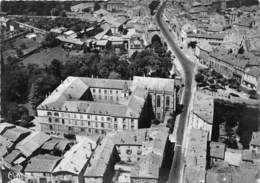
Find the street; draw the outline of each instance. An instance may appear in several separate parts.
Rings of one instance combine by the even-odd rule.
[[[159,9],[157,14],[156,15],[156,21],[161,31],[161,32],[164,36],[166,41],[173,51],[175,55],[179,60],[181,64],[183,71],[184,76],[182,76],[184,80],[184,90],[182,94],[183,99],[182,97],[182,103],[184,106],[183,112],[181,113],[179,117],[179,121],[176,121],[176,123],[179,123],[177,131],[176,142],[177,146],[175,146],[175,150],[172,164],[169,176],[168,183],[176,183],[180,182],[181,179],[180,174],[181,176],[181,171],[183,168],[184,163],[184,159],[183,155],[184,153],[182,148],[183,142],[184,133],[187,119],[188,117],[188,107],[190,104],[190,102],[192,94],[192,84],[194,80],[194,72],[195,64],[188,59],[187,58],[178,47],[174,41],[174,39],[169,30],[169,28],[162,18],[162,14],[166,4],[164,1],[164,3]]]

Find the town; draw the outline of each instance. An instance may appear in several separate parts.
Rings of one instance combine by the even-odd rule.
[[[0,182],[9,183],[171,183],[258,183],[260,179],[260,34],[260,3],[256,0],[81,0],[59,0],[33,1],[0,1],[1,50],[0,81],[0,155]]]

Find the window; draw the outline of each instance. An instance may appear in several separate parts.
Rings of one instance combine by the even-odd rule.
[[[102,121],[104,121],[104,117],[102,115],[101,120]]]
[[[62,124],[65,124],[65,122],[63,118],[62,120]]]
[[[53,114],[51,112],[47,112],[47,115],[50,116]]]
[[[118,90],[116,90],[116,94],[118,94]]]
[[[117,121],[117,118],[115,116],[114,121]]]
[[[107,96],[105,96],[105,100],[107,100]]]
[[[98,127],[98,123],[95,123],[95,126]]]
[[[74,114],[74,118],[77,118],[77,116],[78,115]]]
[[[102,130],[101,132],[102,134],[106,134],[105,130]]]
[[[77,121],[75,119],[75,125],[78,125]]]
[[[101,95],[98,96],[99,100],[101,100],[102,99]]]
[[[59,114],[60,113],[56,112],[55,111],[54,116],[59,116]]]
[[[110,117],[107,117],[107,121],[111,120],[110,119]]]
[[[99,93],[101,93],[101,89],[99,89]]]
[[[84,126],[84,122],[82,120],[81,122],[81,126]]]
[[[126,125],[123,125],[123,129],[126,129]]]
[[[110,96],[110,100],[113,101],[113,96]]]
[[[93,89],[93,93],[95,93],[95,89]]]
[[[81,113],[80,115],[80,119],[83,119],[83,115]]]
[[[96,128],[95,133],[99,133],[99,129],[98,131]]]
[[[117,124],[114,124],[114,128],[117,129],[118,128]]]
[[[88,121],[88,126],[90,126],[90,121]]]
[[[49,126],[51,131],[52,129],[53,131],[53,126],[52,125]]]
[[[119,99],[118,95],[116,98],[117,102]]]
[[[81,128],[81,132],[85,132],[85,129],[83,128]]]
[[[101,123],[101,127],[104,128],[104,123]]]
[[[160,119],[160,113],[157,113],[157,119]]]
[[[88,115],[87,118],[90,119],[90,115]]]
[[[52,121],[52,118],[50,117],[49,116],[48,120],[51,124]]]
[[[57,118],[55,118],[55,123],[59,123],[59,119]]]
[[[170,104],[170,97],[168,96],[166,96],[166,106],[168,107]]]
[[[161,99],[161,98],[158,94],[156,101],[157,99],[156,104],[157,102],[157,107],[160,107]]]
[[[134,129],[136,127],[133,125],[131,125],[131,129]]]
[[[137,151],[137,155],[141,155],[142,154],[142,150],[138,149]]]
[[[126,152],[129,156],[130,155],[132,154],[132,150],[131,149],[127,149]]]
[[[96,122],[98,119],[96,115],[95,118]]]
[[[110,94],[112,94],[112,90],[110,90]]]
[[[107,90],[104,90],[104,93],[107,94]]]

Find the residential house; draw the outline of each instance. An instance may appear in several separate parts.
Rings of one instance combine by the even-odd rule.
[[[77,13],[86,12],[92,12],[94,11],[95,3],[96,2],[86,2],[88,3],[83,3],[77,4],[73,6],[70,7],[72,12],[79,12]]]
[[[242,151],[240,150],[235,149],[227,148],[225,152],[225,156],[224,161],[228,163],[231,166],[238,166],[236,167],[240,166],[240,165],[242,161]]]
[[[216,164],[216,163],[224,161],[226,148],[225,144],[221,143],[222,142],[217,142],[211,141],[210,144],[210,160],[212,165]]]
[[[257,132],[253,132],[252,137],[250,143],[250,149],[254,152],[258,154],[260,153],[260,133],[259,131]]]
[[[209,139],[211,139],[212,135],[213,120],[214,112],[214,99],[213,97],[199,91],[198,90],[195,94],[193,105],[193,108],[190,114],[189,120],[189,124],[190,128],[200,129],[208,132],[209,136]]]
[[[210,66],[210,54],[213,50],[212,44],[211,46],[208,42],[205,41],[203,41],[196,44],[195,52],[195,55],[198,59],[200,63],[208,67]]]
[[[97,147],[97,143],[94,141],[88,138],[84,138],[78,143],[73,146],[70,150],[66,152],[63,158],[54,169],[52,172],[56,182],[68,182],[70,181],[74,183],[84,183],[84,178],[83,176],[85,171],[88,166],[92,166],[89,163],[93,157],[93,153]]]
[[[61,159],[61,157],[46,154],[44,155],[38,155],[30,159],[24,169],[24,173],[26,177],[28,182],[42,183],[43,182],[53,182],[55,181],[53,175],[52,177],[52,172],[54,168],[58,163]]]
[[[17,144],[15,148],[19,150],[23,155],[23,156],[28,157],[32,156],[36,151],[40,149],[42,145],[50,139],[50,136],[47,135],[41,132],[34,132],[32,133]]]
[[[126,3],[125,1],[119,0],[110,0],[112,1],[108,1],[107,4],[107,11],[113,12],[122,11],[124,10]]]
[[[252,67],[247,67],[245,70],[245,72],[242,78],[241,86],[245,87],[250,90],[255,90],[259,92],[260,90],[260,68],[258,66],[254,66]]]
[[[192,128],[190,131],[189,136],[187,151],[185,159],[185,163],[184,178],[184,182],[187,183],[192,183],[190,182],[197,183],[205,183],[206,175],[206,165],[207,161],[206,158],[207,154],[207,150],[208,132],[203,130],[197,129]]]

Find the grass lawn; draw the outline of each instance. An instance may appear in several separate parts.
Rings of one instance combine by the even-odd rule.
[[[66,51],[63,48],[59,47],[55,47],[53,48],[49,48],[40,50],[40,51],[33,54],[25,58],[24,58],[23,62],[25,65],[32,64],[36,64],[40,66],[48,65],[53,61],[51,60],[56,59],[62,62],[66,62],[69,58]]]

